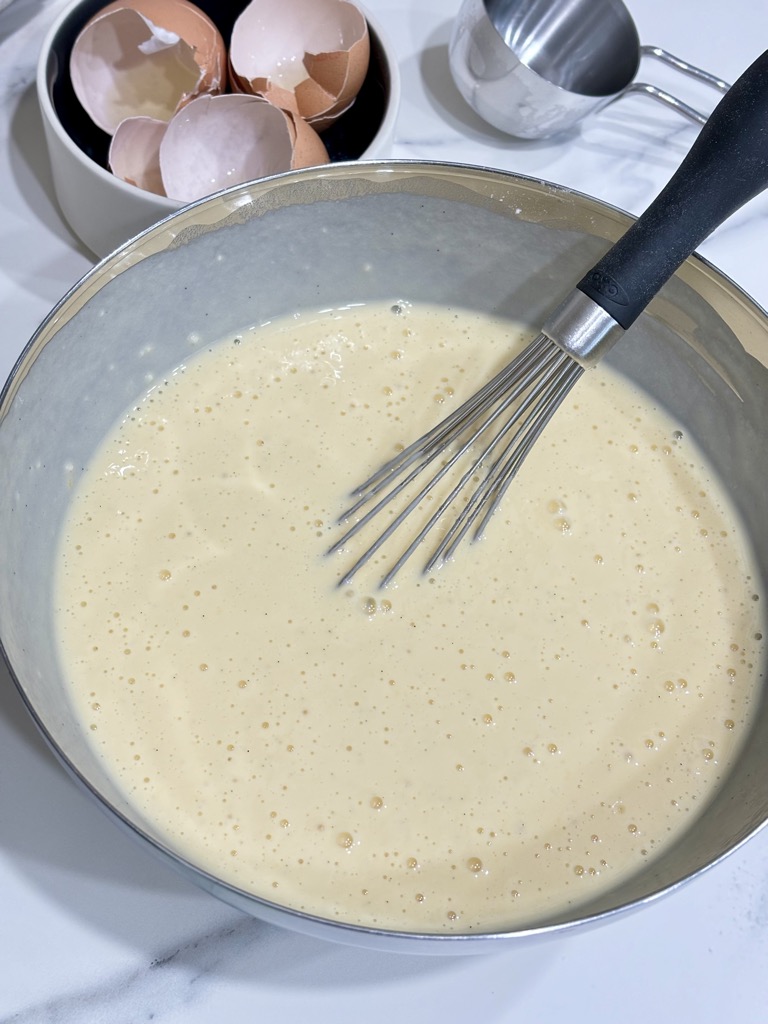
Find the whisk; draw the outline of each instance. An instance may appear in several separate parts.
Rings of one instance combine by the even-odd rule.
[[[338,523],[355,522],[328,551],[342,551],[351,539],[401,496],[406,503],[339,580],[346,585],[444,478],[450,491],[379,582],[385,588],[440,522],[441,534],[423,569],[428,573],[450,558],[469,532],[474,540],[481,536],[508,488],[539,436],[585,369],[594,366],[623,335],[665,283],[699,244],[737,209],[768,187],[768,50],[743,73],[718,104],[676,173],[646,211],[584,277],[544,323],[540,334],[484,387],[426,434],[402,450],[352,493],[356,500],[340,518]],[[453,506],[460,506],[446,529],[443,525]],[[434,467],[421,484],[419,477],[430,467]]]

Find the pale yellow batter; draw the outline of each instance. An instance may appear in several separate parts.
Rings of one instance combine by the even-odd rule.
[[[399,305],[296,317],[227,340],[157,385],[107,438],[77,493],[61,545],[57,615],[73,698],[94,743],[143,816],[185,857],[241,888],[326,917],[399,930],[470,932],[517,926],[589,897],[641,868],[702,810],[742,740],[761,677],[763,622],[750,562],[729,505],[690,441],[641,395],[603,368],[585,374],[538,444],[481,543],[463,548],[453,564],[425,578],[416,559],[386,592],[375,589],[382,570],[403,545],[399,540],[347,587],[335,586],[355,553],[326,557],[347,492],[402,444],[413,439],[485,381],[521,341],[509,327],[472,314]]]

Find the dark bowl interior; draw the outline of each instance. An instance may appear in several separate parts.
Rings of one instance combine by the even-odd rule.
[[[77,37],[87,22],[106,5],[107,0],[83,0],[63,21],[52,42],[49,64],[49,87],[52,104],[63,128],[79,148],[91,159],[106,170],[110,136],[94,124],[75,95],[68,70],[70,53]],[[391,86],[389,69],[382,43],[369,24],[371,55],[366,78],[355,102],[322,136],[332,162],[359,159],[372,142],[384,118]],[[247,0],[196,0],[196,5],[206,13],[217,26],[228,46],[235,21],[247,4]]]

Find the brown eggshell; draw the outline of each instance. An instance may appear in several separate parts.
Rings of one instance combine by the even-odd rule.
[[[351,46],[345,54],[306,54],[305,63],[313,81],[317,82],[327,94],[334,95],[336,99],[332,107],[307,119],[319,132],[328,127],[352,105],[366,77],[370,56],[370,39],[366,26],[365,34]],[[309,103],[302,94],[298,99],[299,107]],[[304,88],[299,86],[297,93]],[[339,57],[347,57],[341,61]]]
[[[328,152],[322,140],[313,126],[290,112],[282,110],[293,137],[294,147],[294,153],[291,162],[291,169],[322,165],[331,162]]]
[[[77,36],[70,58],[70,75],[75,93],[92,120],[111,135],[123,119],[135,116],[147,116],[166,121],[186,102],[203,92],[220,90],[225,80],[226,55],[222,38],[211,21],[185,0],[121,0],[99,12]],[[165,25],[158,25],[152,20],[162,12]],[[181,33],[191,35],[197,42],[191,45]],[[173,13],[178,21],[178,28],[171,27]],[[210,30],[206,33],[201,17],[207,21]]]
[[[363,82],[368,69],[370,46],[367,22],[359,8],[345,0],[252,0],[235,23],[230,48],[230,79],[233,90],[263,95],[275,104],[303,118],[319,130],[328,127],[351,105]]]
[[[214,22],[198,7],[187,0],[116,0],[103,8],[97,17],[116,9],[127,8],[137,11],[159,28],[179,35],[194,51],[195,60],[203,74],[196,91],[216,93],[224,90],[227,83],[227,54],[225,42]]]
[[[138,187],[162,196],[166,195],[160,168],[160,144],[167,128],[167,122],[147,117],[134,117],[126,119],[119,124],[111,141],[108,158],[109,168],[119,178]]]

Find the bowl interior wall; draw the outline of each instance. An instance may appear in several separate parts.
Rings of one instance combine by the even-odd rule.
[[[88,784],[131,822],[135,817],[93,753],[70,709],[66,680],[57,655],[50,586],[59,532],[74,486],[104,434],[145,390],[220,337],[289,312],[343,306],[353,302],[411,300],[489,310],[535,326],[628,223],[626,216],[589,199],[538,182],[469,169],[375,165],[287,177],[276,186],[235,190],[236,202],[209,200],[188,209],[147,234],[147,249],[169,241],[171,247],[137,262],[117,256],[103,264],[42,328],[30,344],[0,400],[0,532],[4,539],[0,585],[0,638],[21,691],[55,746]],[[768,371],[742,348],[737,336],[758,329],[768,335],[766,317],[747,301],[730,302],[731,284],[694,259],[666,289],[610,359],[677,415],[682,430],[697,439],[730,490],[753,543],[764,586],[768,576],[764,482],[768,477]],[[768,704],[765,700],[739,763],[707,811],[681,840],[646,871],[579,914],[609,910],[668,888],[722,856],[768,818]],[[220,215],[224,222],[212,228],[204,224]],[[71,316],[86,292],[91,297]]]

